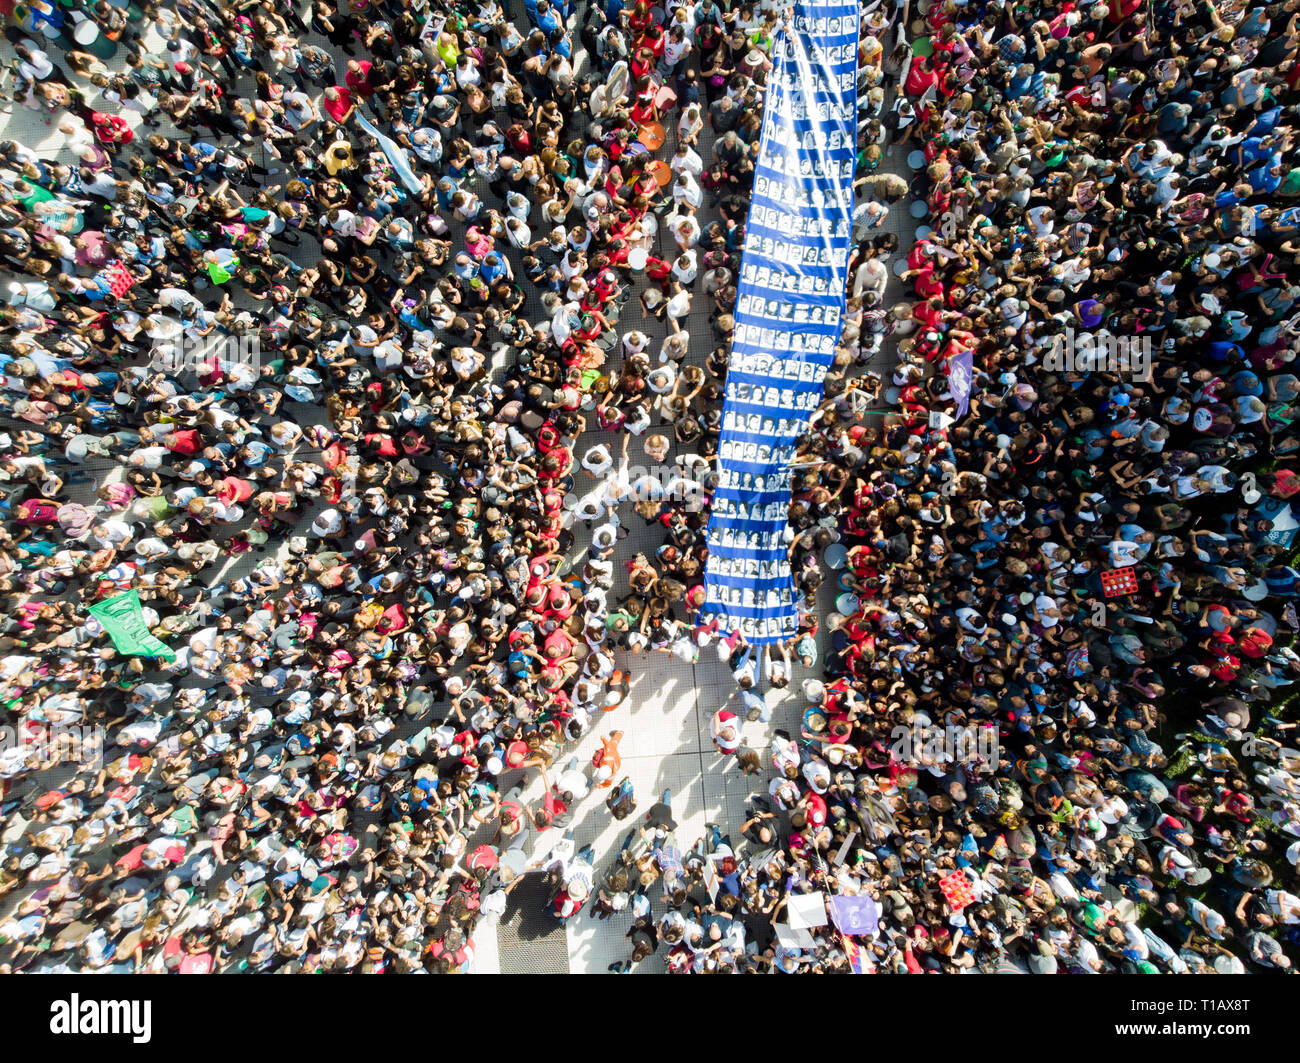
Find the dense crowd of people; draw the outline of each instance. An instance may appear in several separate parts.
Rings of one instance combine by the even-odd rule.
[[[502,915],[518,882],[544,875],[557,919],[588,912],[628,935],[627,971],[655,955],[671,971],[1288,971],[1300,945],[1300,753],[1290,745],[1295,653],[1296,350],[1300,350],[1299,2],[864,2],[860,24],[857,202],[844,334],[794,467],[789,537],[802,629],[788,644],[750,647],[700,607],[738,269],[780,5],[725,0],[398,4],[388,0],[293,5],[29,0],[12,11],[7,103],[58,130],[62,162],[12,140],[0,143],[0,367],[4,743],[0,748],[0,970],[444,972],[470,968],[478,920]],[[738,685],[711,725],[728,770],[762,777],[748,819],[680,839],[671,796],[636,793],[603,716],[629,698],[630,674],[717,652]],[[128,590],[172,658],[118,653],[89,608]],[[807,916],[804,894],[872,899],[879,927],[856,934]],[[574,814],[599,803],[631,828],[617,854],[574,844]],[[912,194],[926,212],[916,241],[883,230]],[[619,546],[638,517],[661,544],[624,562]],[[772,718],[781,694],[799,703],[798,731]],[[602,736],[593,759],[571,754],[589,732]],[[102,734],[103,754],[59,740]],[[954,366],[973,366],[969,407]]]

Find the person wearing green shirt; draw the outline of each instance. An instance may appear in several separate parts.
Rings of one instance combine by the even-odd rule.
[[[186,804],[177,807],[167,814],[166,819],[170,834],[177,836],[184,836],[194,833],[197,829],[198,824],[196,812],[193,806]]]
[[[1300,167],[1295,167],[1288,171],[1275,191],[1275,195],[1283,197],[1295,197],[1300,196]]]
[[[1081,922],[1094,934],[1101,934],[1108,919],[1107,913],[1091,901],[1085,901],[1079,916]]]

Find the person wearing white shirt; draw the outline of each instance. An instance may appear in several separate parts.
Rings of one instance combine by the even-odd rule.
[[[1087,938],[1080,936],[1076,943],[1074,955],[1078,965],[1085,973],[1100,973],[1102,966],[1102,962],[1095,946]]]
[[[676,69],[678,65],[692,49],[692,43],[685,29],[679,24],[671,27],[665,41],[663,65],[665,74]]]
[[[566,764],[556,781],[557,788],[563,795],[572,795],[573,801],[581,801],[590,791],[590,783],[585,774],[580,767],[580,759],[575,754]]]
[[[1052,233],[1054,227],[1055,217],[1054,211],[1050,207],[1044,206],[1038,206],[1027,211],[1026,216],[1035,229],[1035,234],[1039,239],[1043,239]]]
[[[686,289],[678,285],[676,290],[665,306],[670,325],[674,332],[681,331],[679,321],[684,318],[690,313],[691,293]]]
[[[1284,924],[1292,925],[1300,923],[1300,898],[1294,894],[1284,890],[1264,889],[1265,899],[1274,917]]]
[[[678,172],[673,192],[675,201],[679,206],[692,211],[699,210],[703,202],[703,192],[694,175],[688,171],[684,170]]]
[[[530,228],[519,217],[511,216],[506,219],[505,223],[507,240],[514,247],[522,250],[527,248],[532,242],[532,236]]]
[[[672,233],[679,247],[683,250],[695,246],[699,239],[701,231],[699,223],[689,214],[675,214],[667,220],[667,226]]]
[[[698,178],[703,171],[703,161],[697,152],[690,146],[686,144],[679,144],[676,152],[670,162],[670,168],[675,175],[684,172],[689,173],[693,178]]]
[[[698,275],[698,264],[695,249],[689,249],[678,256],[673,265],[672,272],[675,279],[684,286],[692,286]]]
[[[1136,564],[1143,557],[1141,549],[1137,543],[1124,540],[1115,540],[1108,544],[1112,566],[1118,568]]]
[[[19,58],[19,70],[23,78],[30,82],[43,81],[54,73],[55,68],[47,53],[31,44],[25,42],[16,46],[15,50]]]
[[[622,342],[623,350],[625,359],[645,351],[649,343],[649,337],[644,333],[638,330],[633,330],[624,335]]]

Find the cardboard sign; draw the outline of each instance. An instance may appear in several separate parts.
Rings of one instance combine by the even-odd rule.
[[[716,902],[718,892],[720,885],[720,880],[715,859],[711,858],[705,863],[704,870],[704,884],[711,900]]]

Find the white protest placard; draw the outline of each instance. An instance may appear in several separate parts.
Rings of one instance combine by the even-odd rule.
[[[811,928],[825,925],[828,921],[823,893],[819,891],[814,893],[789,895],[787,902],[787,911],[790,924],[795,929]]]
[[[816,941],[806,929],[797,929],[783,923],[773,925],[779,944],[787,950],[804,949],[812,949],[816,947]]]

